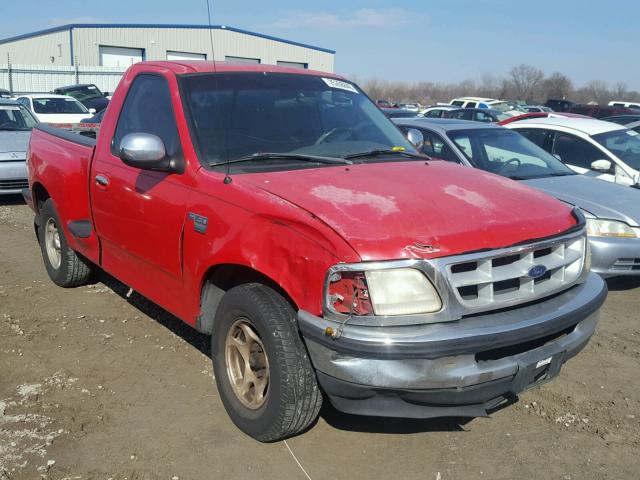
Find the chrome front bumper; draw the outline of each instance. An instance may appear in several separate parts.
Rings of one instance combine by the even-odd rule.
[[[589,237],[592,255],[592,271],[604,277],[608,277],[628,275],[640,275],[640,238],[623,238]]]
[[[341,337],[335,340],[323,334],[326,327],[336,328],[335,323],[303,312],[298,313],[299,325],[321,384],[336,409],[355,414],[423,418],[454,415],[469,416],[485,415],[487,410],[528,388],[548,381],[558,373],[563,363],[580,351],[594,333],[599,317],[599,309],[607,295],[606,284],[596,274],[590,274],[585,282],[557,295],[536,303],[464,318],[458,321],[438,324],[385,327],[345,326]]]
[[[20,194],[23,188],[27,187],[27,177],[26,164],[24,160],[18,161],[0,161],[0,195]]]

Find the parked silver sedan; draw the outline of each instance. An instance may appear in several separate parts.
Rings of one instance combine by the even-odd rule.
[[[37,122],[34,116],[23,106],[14,100],[0,99],[0,195],[19,194],[23,188],[27,188],[26,153],[32,129]]]
[[[423,152],[427,155],[477,168],[518,181],[545,192],[569,204],[579,207],[587,218],[587,228],[592,254],[592,270],[605,277],[624,275],[640,275],[640,190],[602,181],[575,173],[556,158],[515,131],[490,124],[458,120],[437,119],[395,119],[395,123],[406,132],[410,129],[419,129],[424,137]]]

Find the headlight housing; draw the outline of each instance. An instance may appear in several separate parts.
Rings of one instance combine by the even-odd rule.
[[[332,273],[329,279],[328,289],[327,293],[329,306],[339,313],[355,315],[369,315],[392,316],[421,314],[439,312],[442,308],[442,302],[438,293],[433,285],[421,271],[413,268],[393,268],[386,269],[359,271],[340,271]]]
[[[600,237],[612,237],[633,238],[637,238],[638,236],[635,230],[626,223],[619,221],[594,218],[586,218],[587,236]]]

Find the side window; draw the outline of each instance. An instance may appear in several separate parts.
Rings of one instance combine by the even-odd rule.
[[[453,139],[457,147],[461,150],[468,160],[473,161],[473,155],[472,146],[470,140],[468,136],[458,135]]]
[[[493,117],[489,114],[485,112],[477,111],[479,112],[475,112],[475,120],[481,122],[490,123],[494,121]]]
[[[485,109],[489,108],[487,104],[483,103],[479,103],[478,106],[478,108]]]
[[[426,113],[425,116],[425,117],[430,118],[440,118],[442,111],[440,110],[434,109],[436,110],[431,110]]]
[[[547,150],[546,146],[546,142],[548,131],[543,129],[517,129],[516,131],[535,144],[544,149]]]
[[[464,102],[462,101],[456,100],[458,101],[455,101],[451,102],[451,105],[457,106],[461,106],[460,107],[464,105]]]
[[[468,102],[465,107],[466,108],[476,108],[477,104],[477,102]]]
[[[167,80],[159,76],[147,74],[142,74],[136,77],[130,88],[121,110],[112,145],[112,153],[116,155],[122,138],[129,133],[147,133],[155,135],[162,139],[168,156],[172,158],[179,158],[182,154],[178,131],[171,101],[169,86]]]
[[[21,97],[17,99],[17,101],[27,108],[30,109],[30,106],[28,98],[24,97]]]
[[[431,138],[432,142],[433,156],[440,159],[456,163],[460,163],[459,160],[451,149],[444,141],[440,136],[436,134],[432,134]]]
[[[590,169],[591,163],[597,160],[602,159],[607,156],[596,147],[585,140],[569,134],[557,132],[555,136],[553,147],[553,154],[559,155],[561,159],[564,163],[583,168]]]

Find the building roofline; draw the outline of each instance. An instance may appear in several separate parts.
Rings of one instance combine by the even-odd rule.
[[[11,42],[62,31],[84,28],[168,28],[191,29],[200,29],[227,30],[234,32],[253,36],[270,40],[319,51],[331,54],[336,54],[335,50],[328,49],[264,34],[224,25],[210,25],[212,26],[197,24],[125,24],[75,23],[59,26],[7,38],[0,39],[0,45]]]

